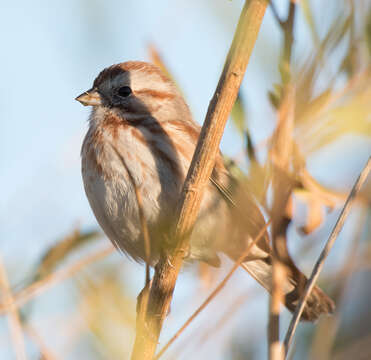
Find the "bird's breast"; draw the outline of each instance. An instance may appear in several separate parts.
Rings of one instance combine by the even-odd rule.
[[[136,186],[141,195],[142,207],[149,227],[156,233],[156,228],[161,227],[169,216],[173,214],[178,194],[181,184],[174,180],[174,176],[171,172],[171,166],[164,164],[157,158],[152,149],[130,132],[124,132],[118,135],[116,142],[109,134],[92,134],[88,132],[82,148],[82,174],[85,191],[92,209],[98,222],[106,234],[116,246],[136,259],[144,257],[144,249],[138,212],[138,206],[135,191]],[[131,172],[131,178],[127,172]],[[170,160],[165,158],[164,162]]]

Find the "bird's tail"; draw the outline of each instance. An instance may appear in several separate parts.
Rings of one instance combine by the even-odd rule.
[[[309,296],[300,320],[313,321],[317,320],[322,314],[329,314],[333,312],[335,308],[334,303],[331,298],[324,293],[319,287],[315,286],[312,290]],[[298,303],[302,290],[306,283],[307,279],[301,272],[296,269],[293,273],[293,275],[288,276],[282,285],[282,287],[284,294],[284,305],[292,312],[294,311]],[[264,259],[250,260],[242,263],[241,266],[258,282],[271,294],[272,274],[272,267],[270,258]]]

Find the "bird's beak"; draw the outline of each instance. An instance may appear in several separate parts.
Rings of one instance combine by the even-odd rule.
[[[100,95],[97,91],[96,89],[92,89],[83,93],[77,97],[74,99],[78,101],[83,105],[86,106],[97,106],[101,105],[101,99]]]

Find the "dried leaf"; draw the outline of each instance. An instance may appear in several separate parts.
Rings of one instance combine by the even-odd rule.
[[[278,84],[273,84],[273,90],[269,91],[268,92],[268,97],[272,105],[275,109],[278,109],[280,107],[283,93],[283,89],[282,85]]]
[[[245,132],[246,146],[246,151],[248,158],[250,162],[257,162],[257,159],[255,149],[253,145],[251,137],[247,129]]]
[[[315,44],[317,48],[320,42],[320,41],[315,24],[314,17],[312,11],[310,7],[310,4],[308,0],[302,0],[298,2],[298,5],[301,6],[302,12],[303,10],[304,17],[309,26],[314,44]]]
[[[89,242],[97,239],[101,237],[101,234],[97,231],[94,230],[92,231],[81,233],[79,230],[75,229],[72,233],[68,235],[61,240],[56,242],[42,257],[36,269],[35,273],[33,277],[32,282],[37,280],[53,271],[53,270],[72,253],[77,250],[82,246]]]
[[[262,166],[256,161],[252,161],[250,164],[249,174],[247,178],[248,187],[254,195],[258,202],[266,208],[266,198],[269,185],[269,182],[271,178],[271,167],[266,164]]]
[[[149,44],[148,46],[148,50],[150,57],[150,58],[153,63],[154,64],[159,67],[164,74],[170,79],[171,79],[176,86],[180,93],[183,94],[183,93],[177,82],[172,74],[169,70],[168,67],[163,60],[162,57],[157,49],[154,44]]]
[[[303,233],[307,234],[311,233],[319,227],[323,223],[324,219],[323,204],[320,199],[311,193],[305,190],[299,189],[294,191],[293,195],[301,200],[306,203],[307,209],[307,213],[305,218],[304,225],[300,228]]]
[[[331,210],[344,202],[345,198],[344,194],[339,194],[319,184],[308,172],[305,168],[302,168],[298,177],[298,181],[300,182],[300,186],[295,188],[294,189],[286,208],[286,215],[292,219],[295,215],[295,203],[294,198],[304,203],[307,209],[306,215],[304,221],[304,225],[300,228],[305,234],[309,234],[318,228],[325,220],[325,215],[324,208]]]
[[[307,106],[303,107],[302,108],[300,113],[297,108],[296,112],[296,116],[295,120],[297,124],[308,123],[313,123],[313,119],[315,119],[321,112],[325,111],[332,99],[333,94],[332,90],[329,88],[322,92],[316,97],[312,100],[308,102]]]
[[[239,92],[236,100],[234,104],[231,112],[231,116],[232,122],[240,135],[243,136],[245,132],[246,128],[246,115],[245,106],[242,100],[241,96],[241,92]]]
[[[293,153],[293,139],[294,119],[295,97],[295,90],[293,86],[287,85],[284,90],[284,96],[278,112],[278,120],[276,128],[271,141],[271,147],[269,156],[271,163],[283,170],[288,172]]]
[[[327,76],[327,84],[323,85],[324,76],[320,77],[322,75],[325,61],[328,62],[328,58],[339,45],[344,38],[345,34],[351,30],[354,19],[354,14],[351,10],[348,15],[344,17],[344,13],[340,13],[333,23],[325,37],[321,42],[318,48],[305,62],[296,72],[297,74],[296,87],[297,91],[296,96],[296,122],[301,122],[305,120],[312,120],[309,115],[314,111],[318,111],[322,108],[316,108],[312,109],[311,105],[319,106],[323,100],[329,100],[328,97],[332,91],[336,77],[343,69],[339,67],[332,78]],[[323,89],[320,95],[316,94],[317,83],[320,78],[322,79],[321,88]],[[345,53],[344,59],[348,56]]]
[[[347,134],[353,134],[371,137],[371,123],[370,119],[371,107],[371,86],[367,89],[362,89],[357,93],[351,96],[340,105],[329,109],[327,112],[318,118],[312,117],[312,123],[299,129],[298,138],[301,144],[305,146],[307,152],[313,152]]]

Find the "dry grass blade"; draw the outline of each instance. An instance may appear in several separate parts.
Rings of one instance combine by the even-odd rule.
[[[44,276],[50,273],[63,261],[72,253],[87,243],[93,240],[98,239],[101,235],[98,231],[94,231],[86,232],[82,233],[77,227],[73,231],[62,239],[57,241],[55,244],[44,253],[37,267],[36,275],[33,277],[33,281],[38,280]]]
[[[304,309],[307,299],[315,284],[324,265],[324,263],[343,226],[352,204],[361,187],[366,180],[371,168],[371,157],[369,157],[368,161],[354,185],[351,192],[348,197],[339,217],[331,234],[314,267],[311,275],[307,283],[304,291],[301,297],[287,332],[284,343],[286,354],[287,354],[293,337],[295,332],[301,315]]]
[[[36,265],[35,270],[31,272],[31,274],[22,279],[19,283],[12,287],[12,292],[17,293],[28,286],[50,274],[68,258],[72,254],[88,243],[89,243],[102,237],[102,234],[98,231],[94,230],[81,232],[76,226],[74,230],[62,238],[57,240],[54,244],[43,253],[39,261]],[[0,314],[1,312],[1,305],[0,307]]]
[[[8,311],[9,324],[13,345],[17,360],[26,360],[27,358],[26,353],[23,333],[23,329],[18,311],[17,306],[14,300],[9,284],[5,268],[1,258],[0,259],[0,289],[4,294],[4,301],[9,304]]]
[[[89,264],[93,263],[111,254],[114,250],[113,246],[108,246],[93,253],[78,261],[74,264],[70,266],[65,269],[62,269],[51,274],[40,280],[35,282],[23,290],[17,293],[15,297],[15,302],[17,306],[22,306],[29,301],[38,296],[45,291],[51,287],[72,276],[78,272],[84,267]],[[8,301],[3,303],[0,307],[0,314],[10,310],[11,302]]]
[[[169,71],[167,66],[163,60],[163,59],[160,53],[154,44],[150,43],[148,46],[148,51],[152,62],[161,69],[161,70],[165,75],[176,83],[176,82],[170,71]]]
[[[361,244],[362,230],[364,230],[364,226],[366,214],[364,212],[357,225],[357,230],[349,249],[343,266],[339,271],[333,281],[336,283],[334,300],[337,304],[337,307],[333,316],[325,319],[317,327],[311,347],[309,359],[326,359],[331,358],[331,351],[333,347],[338,329],[340,325],[342,304],[343,306],[346,294],[346,290],[350,284],[350,281],[356,270],[356,264],[359,262],[355,260]]]
[[[318,47],[320,42],[315,23],[314,17],[311,9],[310,2],[307,0],[301,0],[299,3],[305,19],[309,26],[313,41],[316,47]]]
[[[233,274],[241,264],[248,255],[253,247],[265,234],[267,229],[270,224],[270,220],[261,230],[256,238],[251,242],[247,248],[238,259],[230,270],[224,278],[212,292],[207,298],[199,307],[188,319],[184,324],[173,336],[164,347],[160,350],[158,354],[154,359],[155,360],[159,359],[165,352],[170,346],[200,313],[216,296],[222,289],[226,284]]]
[[[176,247],[169,255],[163,253],[156,267],[150,294],[146,319],[137,331],[132,358],[136,360],[143,359],[152,359],[156,349],[163,322],[168,311],[179,271],[188,248],[188,237],[196,220],[200,206],[204,189],[209,181],[215,162],[224,128],[236,98],[266,10],[267,0],[249,0],[245,3],[225,65],[216,90],[210,104],[200,136],[185,182],[179,203],[178,220],[174,236]]]

